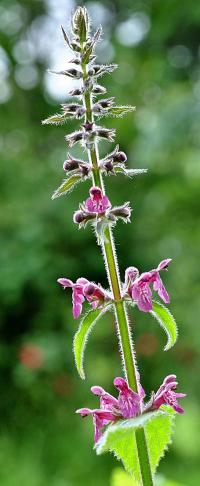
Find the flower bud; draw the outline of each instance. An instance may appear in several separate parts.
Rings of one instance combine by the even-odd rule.
[[[76,113],[77,109],[83,105],[73,104],[61,104],[63,111],[71,113]]]
[[[93,128],[93,123],[91,122],[85,122],[87,123],[83,124],[83,126],[86,132],[91,132]]]
[[[73,216],[73,219],[74,223],[79,224],[83,223],[83,222],[85,219],[85,213],[81,210],[79,210],[75,212]]]
[[[48,70],[48,72],[59,75],[63,75],[68,76],[72,78],[80,79],[82,76],[82,72],[78,70],[75,68],[71,68],[66,70],[60,71]]]
[[[128,222],[130,221],[131,211],[132,211],[129,205],[129,202],[125,203],[124,204],[124,205],[112,208],[110,211],[110,215],[111,214],[117,218],[121,218],[122,219],[126,222]]]
[[[72,29],[75,35],[79,38],[80,42],[81,43],[86,42],[89,31],[89,20],[87,11],[85,7],[78,7],[75,12],[72,19]]]
[[[79,168],[79,161],[75,159],[70,159],[65,161],[64,161],[63,165],[63,169],[65,172],[77,169]]]
[[[126,154],[124,152],[120,151],[117,151],[113,158],[114,163],[115,162],[119,162],[123,163],[126,162],[127,158]]]
[[[92,90],[93,94],[102,94],[106,93],[107,89],[106,91],[106,88],[100,85],[97,84],[93,86]]]
[[[113,165],[112,160],[105,160],[105,161],[102,165],[103,168],[108,172],[112,172],[113,168]]]
[[[74,50],[76,52],[80,52],[81,50],[80,44],[74,41],[72,42],[71,42],[70,46],[72,50]]]
[[[84,137],[84,135],[82,131],[78,131],[76,132],[72,132],[74,133],[65,136],[65,140],[68,142],[69,146],[70,147],[71,147],[77,143],[77,142],[82,140]]]
[[[83,227],[85,227],[89,221],[95,219],[95,215],[88,212],[86,212],[81,209],[77,211],[76,211],[73,216],[73,220],[75,224],[78,224],[80,228]]]
[[[88,164],[82,164],[81,166],[80,164],[80,168],[79,166],[82,175],[84,176],[88,176],[89,172],[90,174],[91,169]]]
[[[104,109],[108,108],[112,106],[114,102],[114,97],[109,97],[111,98],[101,100],[99,101],[99,105]]]
[[[75,89],[70,91],[69,94],[71,96],[81,96],[82,94],[82,89],[77,88]]]
[[[102,127],[96,127],[95,132],[98,137],[106,139],[112,142],[113,140],[114,142],[115,130],[116,129],[109,129]]]

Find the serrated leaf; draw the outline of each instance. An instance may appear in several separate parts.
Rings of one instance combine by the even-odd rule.
[[[107,116],[122,117],[126,115],[127,113],[132,112],[136,110],[136,107],[134,106],[114,106],[109,108],[106,113]]]
[[[66,121],[69,116],[71,118],[73,115],[60,114],[56,114],[56,115],[51,116],[48,118],[42,121],[42,124],[46,124],[59,125],[63,125]]]
[[[95,446],[97,454],[101,454],[108,451],[113,452],[117,459],[121,460],[126,470],[134,476],[135,480],[141,484],[141,480],[136,441],[136,434],[137,430],[144,428],[149,454],[149,456],[152,472],[154,474],[161,458],[171,441],[171,436],[173,429],[173,424],[175,412],[168,407],[165,407],[165,411],[161,410],[147,413],[138,417],[131,419],[120,421],[116,424],[108,426],[106,430],[101,438]]]
[[[153,301],[153,310],[150,312],[153,316],[158,322],[164,330],[166,332],[168,339],[167,343],[164,349],[166,351],[173,347],[177,339],[178,335],[178,331],[176,323],[174,317],[166,307],[160,303]]]
[[[79,182],[83,181],[83,177],[80,175],[74,175],[70,177],[66,179],[65,179],[59,187],[54,193],[52,196],[52,199],[54,199],[63,195],[64,195],[73,189]]]
[[[116,64],[106,64],[108,65],[103,65],[99,66],[99,68],[97,72],[95,73],[95,77],[103,76],[104,74],[108,74],[112,73],[116,68],[117,70],[118,65]]]
[[[85,375],[83,367],[84,353],[89,334],[96,323],[105,313],[105,312],[111,307],[107,305],[106,307],[102,308],[93,309],[88,312],[84,317],[81,322],[78,330],[75,335],[73,348],[74,350],[75,360],[78,372],[81,378],[84,379]]]
[[[127,169],[125,166],[121,165],[115,165],[113,169],[113,170],[117,175],[117,173],[121,173],[130,177],[133,177],[142,174],[146,173],[148,169]]]

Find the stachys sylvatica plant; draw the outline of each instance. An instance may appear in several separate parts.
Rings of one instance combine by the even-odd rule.
[[[91,415],[94,423],[94,442],[97,455],[110,450],[118,458],[137,483],[146,486],[154,485],[153,477],[159,462],[170,442],[175,414],[184,412],[178,401],[186,395],[176,392],[178,382],[175,373],[165,377],[159,389],[147,399],[141,384],[127,310],[128,306],[137,306],[140,311],[148,313],[161,325],[167,335],[165,350],[169,350],[174,344],[177,338],[177,329],[175,321],[169,310],[159,300],[169,305],[170,299],[162,280],[172,259],[163,259],[154,269],[141,273],[135,266],[128,266],[122,283],[120,276],[113,236],[113,229],[120,219],[125,223],[130,223],[131,209],[129,202],[124,202],[119,206],[113,205],[105,193],[104,177],[121,174],[132,178],[147,171],[142,169],[128,169],[126,154],[117,146],[102,159],[99,154],[99,144],[101,140],[113,142],[115,138],[115,130],[101,125],[102,117],[121,117],[136,109],[131,106],[116,106],[113,97],[107,98],[102,97],[107,91],[98,81],[104,75],[111,73],[118,67],[114,64],[97,64],[95,52],[95,47],[101,39],[102,31],[101,26],[93,35],[90,30],[90,22],[86,8],[78,7],[72,18],[71,38],[62,27],[64,40],[73,53],[66,70],[54,73],[79,80],[80,86],[68,93],[75,101],[61,105],[62,112],[44,120],[43,124],[61,125],[70,119],[80,119],[81,125],[79,129],[65,137],[67,143],[70,148],[79,142],[83,148],[84,160],[76,159],[72,153],[68,153],[63,165],[65,179],[54,193],[52,199],[67,194],[81,182],[89,179],[91,183],[89,195],[84,202],[79,203],[79,207],[73,216],[73,220],[78,228],[92,227],[96,235],[97,243],[101,248],[109,284],[108,290],[84,277],[80,277],[74,282],[70,275],[59,278],[58,282],[64,289],[71,288],[72,294],[73,315],[76,320],[82,313],[84,303],[88,302],[91,308],[83,317],[74,338],[74,352],[77,369],[81,379],[85,378],[83,363],[85,348],[90,332],[105,313],[114,311],[116,322],[116,331],[119,343],[119,357],[121,357],[124,377],[114,377],[114,386],[116,390],[113,396],[108,393],[99,385],[92,386],[91,392],[99,398],[99,405],[94,397],[94,409],[81,408],[76,412],[83,417]]]

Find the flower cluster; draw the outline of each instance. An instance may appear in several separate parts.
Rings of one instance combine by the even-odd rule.
[[[98,220],[104,219],[104,223],[110,223],[112,224],[116,222],[118,218],[121,218],[123,221],[128,222],[130,221],[131,209],[128,202],[123,204],[122,206],[112,207],[108,197],[104,195],[99,187],[95,186],[89,190],[90,197],[84,202],[79,205],[79,210],[74,213],[74,222],[78,224],[80,228],[81,227],[85,227],[89,221],[94,222]]]
[[[157,291],[159,296],[165,303],[169,303],[170,299],[161,279],[160,274],[160,270],[167,270],[168,266],[172,259],[166,259],[161,261],[157,268],[139,275],[139,270],[135,267],[127,267],[125,274],[124,297],[126,294],[134,300],[141,311],[148,312],[152,310],[152,291],[149,285],[153,284],[153,290]]]
[[[100,386],[93,386],[91,389],[92,393],[100,397],[100,409],[81,408],[75,412],[79,414],[83,417],[90,415],[93,417],[94,429],[94,442],[96,443],[100,438],[102,434],[102,429],[111,422],[115,422],[121,419],[133,418],[143,413],[158,409],[163,405],[169,405],[178,413],[183,413],[184,411],[176,399],[185,397],[186,395],[182,393],[176,393],[175,391],[177,387],[176,375],[169,375],[164,379],[163,383],[155,395],[153,392],[150,402],[145,405],[144,403],[145,393],[139,382],[138,385],[138,393],[134,392],[129,386],[125,379],[118,377],[114,379],[114,386],[118,389],[119,394],[117,399],[108,393]]]
[[[64,288],[72,288],[72,296],[73,312],[73,316],[76,320],[79,317],[82,311],[82,307],[85,300],[89,302],[94,309],[103,304],[111,299],[110,294],[104,290],[101,286],[89,281],[84,278],[78,278],[74,284],[70,279],[64,278],[60,278],[56,281]]]
[[[105,158],[100,161],[100,165],[101,169],[107,173],[115,173],[115,170],[116,168],[124,166],[125,162],[126,162],[127,158],[126,154],[122,151],[119,150],[119,145],[117,145],[113,151],[111,153],[107,154]]]
[[[143,273],[139,276],[139,270],[135,267],[130,267],[126,269],[125,276],[125,281],[123,293],[123,299],[132,299],[141,311],[148,312],[152,311],[152,299],[153,295],[150,286],[153,283],[153,289],[158,292],[159,297],[166,303],[170,301],[169,296],[164,286],[159,273],[162,270],[167,270],[168,265],[171,261],[171,259],[166,259],[161,261],[157,268]],[[82,305],[86,299],[94,308],[95,308],[107,302],[112,302],[112,295],[99,284],[98,285],[81,277],[74,284],[70,279],[64,278],[60,278],[56,281],[62,285],[64,289],[69,287],[72,288],[72,292],[73,314],[74,318],[78,318],[82,311]],[[102,195],[100,188],[92,188],[90,191],[90,198],[88,198],[84,204],[84,209],[81,207],[80,211],[77,211],[74,216],[75,223],[83,224],[83,218],[87,221],[94,218],[105,215],[111,206],[107,197]],[[114,213],[117,218],[117,211],[123,208],[114,208],[109,211]]]

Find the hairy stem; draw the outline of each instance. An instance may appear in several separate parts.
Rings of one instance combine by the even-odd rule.
[[[117,328],[122,356],[123,364],[126,377],[130,386],[134,391],[138,392],[137,381],[137,370],[130,330],[126,308],[122,298],[119,272],[115,245],[111,228],[107,227],[105,231],[105,242],[101,244],[104,257],[107,274],[110,286],[113,293]],[[136,439],[138,455],[140,466],[142,485],[145,486],[153,486],[153,481],[149,459],[148,450],[144,429],[140,428],[136,433]],[[97,143],[94,143],[93,147],[88,149],[88,154],[89,160],[93,168],[93,184],[101,188],[104,193],[104,185],[101,173],[99,167],[99,156]],[[87,91],[83,96],[83,101],[86,109],[85,122],[93,122],[92,103],[92,99],[90,91]],[[87,81],[87,66],[82,62],[83,82]]]

